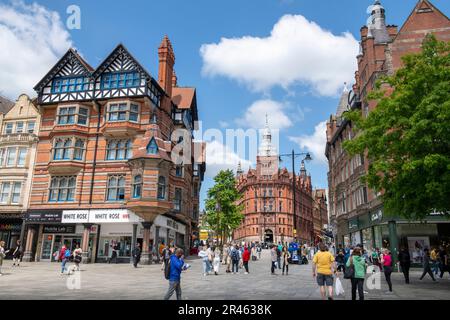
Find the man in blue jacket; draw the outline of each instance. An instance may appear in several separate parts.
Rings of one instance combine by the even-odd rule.
[[[185,265],[183,258],[183,253],[184,253],[182,249],[178,248],[175,253],[170,256],[170,263],[169,284],[169,288],[163,300],[169,300],[172,295],[173,295],[174,291],[176,292],[177,300],[181,300],[181,283],[180,285],[181,278],[181,274],[182,270],[186,270],[188,267],[188,265]]]

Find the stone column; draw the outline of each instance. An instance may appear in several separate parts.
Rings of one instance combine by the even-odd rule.
[[[84,227],[82,241],[81,245],[82,253],[82,263],[90,263],[89,252],[89,246],[90,230],[92,226],[92,224],[83,224]]]
[[[160,235],[159,237],[160,226],[155,225],[155,241],[153,245],[155,246],[157,256],[158,260],[159,263],[160,261],[159,253],[159,249]]]
[[[151,264],[152,262],[152,256],[151,251],[149,247],[150,239],[150,230],[153,223],[151,222],[142,222],[142,226],[144,227],[143,236],[143,241],[141,257],[141,264]]]
[[[32,255],[33,243],[35,237],[36,231],[36,226],[32,225],[29,225],[28,228],[26,240],[25,249],[23,257],[23,261],[26,262],[31,262],[33,259]]]
[[[389,236],[390,247],[389,249],[391,252],[394,265],[398,260],[398,239],[396,227],[396,222],[394,221],[390,221],[388,222]]]

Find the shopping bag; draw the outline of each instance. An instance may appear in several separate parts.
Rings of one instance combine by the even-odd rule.
[[[337,296],[342,295],[344,295],[345,292],[341,282],[339,278],[336,278],[335,285],[335,291]]]

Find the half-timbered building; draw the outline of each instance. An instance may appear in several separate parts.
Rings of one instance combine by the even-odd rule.
[[[92,68],[75,49],[70,49],[35,87],[38,96],[37,100],[42,113],[41,127],[30,200],[30,209],[26,216],[27,243],[24,260],[54,261],[54,253],[64,244],[72,248],[81,247],[87,261],[108,261],[114,253],[122,261],[129,261],[132,249],[138,241],[142,246],[144,263],[151,261],[152,248],[161,243],[170,243],[189,250],[198,222],[198,198],[205,167],[203,143],[192,141],[193,131],[198,118],[195,88],[178,88],[174,69],[175,57],[170,40],[165,36],[159,48],[158,81],[136,60],[123,44],[119,44],[96,69]],[[191,157],[180,162],[175,155],[185,155],[188,150]],[[196,154],[190,150],[200,150],[203,154]]]

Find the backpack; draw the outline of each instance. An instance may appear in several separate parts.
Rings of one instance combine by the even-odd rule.
[[[68,249],[66,249],[64,255],[65,258],[69,258],[71,255],[71,251]]]
[[[170,279],[170,275],[171,263],[171,259],[169,259],[167,265],[166,264],[164,272],[165,274],[165,279],[168,280]]]
[[[240,259],[239,253],[238,250],[236,250],[236,249],[232,251],[231,256],[232,260],[236,261]]]

